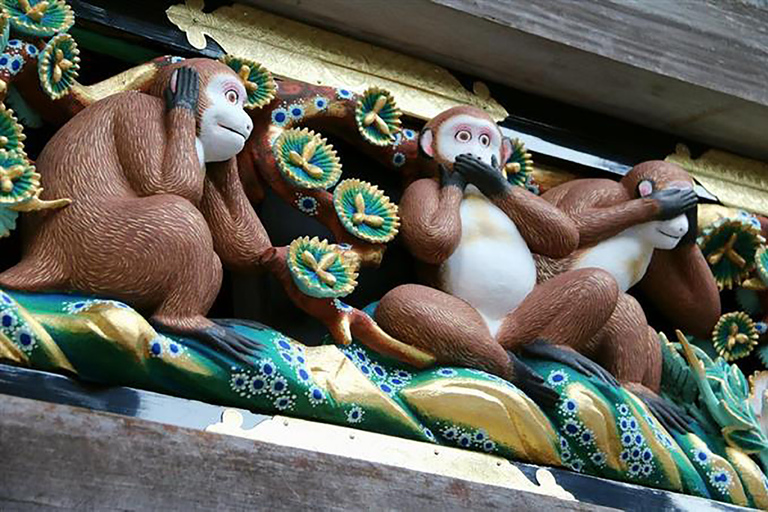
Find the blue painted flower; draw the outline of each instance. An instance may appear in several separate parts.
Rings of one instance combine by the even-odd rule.
[[[758,334],[762,335],[768,332],[768,323],[764,322],[755,322],[755,327],[758,333]]]
[[[387,394],[391,394],[395,391],[391,386],[386,383],[382,383],[378,386],[383,392]]]
[[[260,371],[267,377],[270,377],[276,374],[276,368],[273,362],[269,359],[260,361],[259,366]]]
[[[338,311],[343,312],[349,312],[353,310],[352,307],[344,303],[338,299],[334,299],[334,306]],[[340,250],[345,251],[352,247],[347,248],[341,247],[348,244],[339,244]]]
[[[349,99],[353,98],[354,94],[350,91],[345,89],[338,89],[337,92],[338,97],[342,99]]]
[[[377,363],[373,362],[371,365],[373,375],[379,378],[385,378],[387,377],[387,373],[385,369],[380,365]]]
[[[622,445],[627,446],[631,446],[633,443],[633,438],[632,434],[628,433],[626,433],[621,436],[621,441]]]
[[[297,375],[300,381],[306,383],[310,381],[311,377],[309,373],[306,368],[302,367],[299,367],[297,371]]]
[[[271,119],[272,117],[272,124],[277,125],[275,126],[281,127],[285,126],[291,119],[287,110],[282,108],[277,108],[272,111]]]
[[[355,351],[355,355],[358,361],[362,363],[368,363],[369,359],[365,350],[361,348],[357,348]]]
[[[492,440],[488,439],[482,442],[482,448],[484,451],[489,453],[494,451],[496,448],[496,443]]]
[[[282,337],[280,339],[279,337],[277,344],[280,349],[285,350],[292,351],[293,349],[292,345],[291,344],[286,338]]]
[[[641,457],[642,461],[647,463],[653,460],[653,453],[650,448],[646,447],[642,452],[642,456]]]
[[[167,353],[172,357],[180,357],[183,353],[183,347],[178,343],[172,340],[167,339]]]
[[[406,385],[406,383],[402,380],[396,377],[392,377],[388,381],[390,385],[398,388]]]
[[[635,445],[640,446],[644,445],[645,441],[643,436],[639,433],[634,435],[633,441]]]
[[[571,456],[571,452],[567,450],[563,450],[560,454],[560,459],[561,457],[562,462],[566,463],[570,460]]]
[[[299,210],[308,215],[313,216],[317,214],[318,208],[318,202],[314,197],[301,195],[297,200],[296,204]]]
[[[364,411],[361,407],[357,406],[353,406],[347,413],[347,421],[350,423],[360,423],[363,419],[364,415]]]
[[[732,476],[728,471],[724,470],[716,470],[709,473],[709,479],[712,485],[716,487],[720,491],[724,493],[730,488],[733,482]]]
[[[16,331],[15,338],[16,343],[25,353],[29,353],[33,351],[36,346],[36,339],[33,333],[27,327],[22,327]]]
[[[291,353],[283,351],[280,351],[279,353],[282,359],[287,363],[292,366],[296,363],[294,356]]]
[[[594,436],[591,430],[586,428],[581,432],[579,440],[582,445],[587,445],[593,442]]]
[[[405,164],[406,160],[406,155],[400,152],[396,152],[393,156],[392,160],[393,164],[397,167],[400,167]]]
[[[154,357],[159,357],[162,353],[163,348],[161,341],[157,338],[153,339],[155,340],[150,341],[149,345],[150,355]]]
[[[625,449],[620,453],[620,460],[625,463],[629,461],[630,459],[630,451]]]
[[[270,390],[272,394],[276,395],[280,395],[285,392],[288,388],[288,383],[286,379],[280,376],[276,376],[270,385]]]
[[[458,437],[457,441],[458,445],[464,448],[469,448],[472,444],[472,438],[471,434],[463,433]]]
[[[319,388],[314,386],[307,392],[308,399],[311,405],[314,406],[318,405],[326,400],[326,396],[324,392]]]
[[[23,68],[24,64],[24,59],[19,55],[15,55],[11,57],[7,67],[11,73],[13,75],[17,74]]]
[[[481,443],[485,440],[488,439],[488,435],[486,431],[484,430],[478,430],[474,432],[473,441],[476,443]]]
[[[619,423],[620,429],[621,431],[625,431],[628,430],[629,425],[629,421],[625,418],[622,418]]]
[[[396,370],[395,375],[399,378],[405,380],[410,380],[412,376],[409,372],[402,370]]]
[[[360,371],[365,375],[367,376],[370,375],[371,372],[370,367],[366,364],[361,364],[359,367]]]
[[[579,459],[574,459],[570,462],[569,466],[573,471],[580,472],[583,470],[583,461]]]
[[[436,371],[437,374],[443,377],[453,377],[457,375],[457,371],[451,368],[442,368]]]
[[[564,424],[563,429],[566,434],[570,436],[575,436],[580,433],[581,427],[579,423],[573,420],[569,419]]]
[[[291,118],[296,121],[300,120],[304,117],[305,113],[305,109],[303,105],[297,103],[289,106],[288,109],[288,113]]]
[[[602,467],[606,462],[606,454],[600,451],[597,451],[591,455],[590,459],[592,463],[599,467]]]
[[[424,426],[423,431],[424,435],[428,438],[427,439],[433,442],[436,442],[436,438],[432,431],[428,428]]]
[[[629,420],[628,425],[629,430],[633,431],[638,430],[639,426],[637,420],[633,417],[632,416]]]
[[[617,409],[618,413],[623,416],[625,415],[629,415],[630,413],[629,407],[625,404],[618,404]]]
[[[563,384],[567,382],[568,378],[567,374],[561,370],[555,370],[550,372],[547,378],[548,383],[553,386],[558,386]]]
[[[235,373],[230,378],[230,386],[232,390],[239,393],[244,391],[247,389],[249,382],[249,376],[245,373]]]
[[[635,448],[631,450],[631,457],[633,460],[637,460],[640,459],[642,453],[640,449],[636,448]]]
[[[629,465],[628,470],[629,475],[633,477],[636,477],[640,475],[640,472],[642,468],[642,464],[638,462],[633,462],[633,463]]]
[[[268,380],[261,376],[256,376],[251,379],[249,387],[250,391],[255,394],[260,394],[264,392],[268,387]]]
[[[643,464],[641,469],[641,473],[646,477],[649,477],[653,471],[654,467],[652,464]]]
[[[317,96],[314,100],[314,105],[317,110],[321,111],[326,109],[328,105],[328,101],[327,98],[321,96]]]
[[[578,410],[578,405],[576,401],[572,399],[566,399],[561,403],[560,409],[563,414],[568,416],[576,414]]]
[[[562,450],[566,450],[569,449],[569,444],[567,440],[565,438],[561,437],[560,438],[560,446]]]
[[[8,41],[7,46],[13,48],[20,48],[23,44],[21,40],[15,39],[13,39]]]
[[[277,410],[283,411],[293,409],[295,402],[295,395],[283,395],[285,396],[280,396],[275,399],[273,404]]]
[[[9,329],[13,327],[17,324],[17,319],[15,315],[10,311],[5,311],[0,317],[0,327],[4,328]]]
[[[405,129],[401,131],[406,140],[414,140],[416,137],[416,133],[414,130],[410,129]]]
[[[697,463],[705,465],[709,465],[710,459],[709,454],[707,450],[699,449],[694,449],[693,451],[694,459]]]
[[[452,426],[447,428],[443,430],[442,434],[445,439],[450,440],[456,439],[459,435],[460,433],[458,428]]]

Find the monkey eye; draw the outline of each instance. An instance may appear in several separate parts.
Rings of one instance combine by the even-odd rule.
[[[460,142],[465,143],[470,141],[472,137],[471,133],[467,130],[461,130],[455,133],[455,139]]]
[[[479,137],[479,141],[483,146],[488,147],[490,143],[490,136],[487,134],[481,134]]]
[[[238,92],[233,89],[229,89],[225,94],[226,99],[231,103],[235,104],[238,102],[239,98]]]

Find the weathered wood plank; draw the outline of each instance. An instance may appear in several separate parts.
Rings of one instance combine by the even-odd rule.
[[[602,507],[391,467],[374,463],[182,428],[21,398],[3,396],[0,405],[0,510],[66,509],[89,510],[172,510],[287,509],[308,508],[323,510],[441,510],[457,508],[535,510],[610,510]]]
[[[768,91],[764,86],[768,77],[768,10],[751,3],[734,0],[709,0],[674,2],[654,0],[648,2],[603,0],[530,2],[521,0],[393,0],[387,2],[331,0],[245,0],[251,4],[279,14],[436,62],[492,81],[601,112],[746,155],[768,158],[768,149],[763,135],[768,129]]]

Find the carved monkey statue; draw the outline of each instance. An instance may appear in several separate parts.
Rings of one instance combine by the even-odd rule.
[[[376,311],[375,320],[394,337],[434,353],[438,362],[468,366],[488,371],[519,385],[531,398],[544,405],[551,405],[558,396],[533,372],[511,353],[533,342],[578,348],[592,338],[611,316],[618,296],[618,286],[609,273],[598,269],[580,269],[560,275],[543,284],[538,284],[533,253],[563,258],[576,249],[579,240],[576,225],[553,205],[524,189],[510,185],[500,170],[511,154],[511,145],[485,111],[472,107],[456,107],[440,114],[426,124],[420,138],[420,149],[440,167],[441,180],[420,179],[407,186],[400,204],[402,239],[416,259],[425,264],[434,287],[411,284],[398,286],[383,297]],[[586,369],[606,379],[613,380],[602,368],[572,350],[558,349]]]
[[[46,182],[45,197],[70,197],[74,202],[63,210],[31,214],[21,262],[0,275],[0,287],[30,291],[72,291],[121,299],[151,317],[150,321],[161,330],[195,336],[210,345],[242,359],[257,350],[259,346],[223,325],[216,325],[204,317],[219,292],[222,279],[222,264],[237,270],[255,270],[271,243],[242,188],[235,159],[250,135],[254,123],[242,107],[247,93],[238,75],[222,63],[207,59],[190,59],[161,69],[149,93],[123,92],[89,105],[58,131],[40,155],[36,166]]]
[[[715,280],[702,253],[695,242],[697,226],[697,201],[691,177],[679,166],[661,161],[651,161],[637,165],[619,182],[607,179],[584,179],[571,181],[549,190],[542,197],[567,214],[579,228],[580,248],[565,259],[538,257],[539,279],[545,280],[564,272],[587,267],[601,268],[614,276],[621,290],[616,309],[607,324],[581,352],[598,361],[623,384],[645,400],[660,420],[678,427],[684,427],[675,411],[658,399],[662,363],[661,348],[655,332],[649,327],[643,310],[636,300],[624,292],[637,285],[674,326],[702,338],[708,338],[720,315],[720,298]]]

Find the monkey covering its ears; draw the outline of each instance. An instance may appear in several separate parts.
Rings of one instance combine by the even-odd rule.
[[[511,154],[511,146],[492,119],[482,110],[472,107],[455,107],[437,116],[426,125],[420,137],[421,151],[440,167],[441,180],[419,179],[407,187],[400,203],[401,231],[404,243],[433,277],[431,287],[411,284],[398,286],[383,297],[376,311],[376,321],[394,337],[433,353],[440,363],[462,365],[485,370],[511,381],[541,405],[552,406],[559,396],[512,353],[532,343],[549,344],[578,349],[588,342],[610,317],[617,301],[618,287],[610,273],[599,269],[581,269],[559,275],[543,284],[538,284],[533,252],[557,258],[569,255],[579,244],[576,224],[551,204],[524,189],[508,183],[501,170]],[[611,375],[573,349],[557,349],[586,372],[613,382]]]
[[[47,186],[42,196],[72,198],[73,204],[59,211],[31,214],[21,263],[0,274],[0,287],[30,291],[59,291],[84,293],[120,299],[151,316],[150,321],[161,330],[195,336],[213,347],[241,359],[258,351],[258,345],[223,325],[216,325],[204,317],[220,290],[223,265],[238,270],[252,270],[261,265],[260,259],[271,247],[270,240],[242,190],[235,158],[250,136],[253,125],[243,106],[247,93],[238,75],[224,64],[208,59],[190,59],[161,68],[148,94],[129,91],[111,96],[86,107],[57,132],[40,155],[36,165]]]

